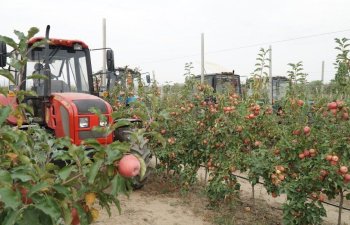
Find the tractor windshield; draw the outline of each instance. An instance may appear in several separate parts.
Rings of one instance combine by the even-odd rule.
[[[239,76],[227,75],[217,75],[216,78],[216,90],[218,93],[222,93],[233,89],[237,94],[241,94],[241,91],[240,80]]]
[[[73,50],[75,49],[59,46],[50,46],[49,57],[49,61],[51,81],[51,93],[58,92],[70,92],[89,93],[88,76],[85,50]],[[42,75],[44,74],[44,70],[45,48],[34,48],[29,54],[29,56],[26,71],[26,77],[37,74]],[[39,79],[32,79],[26,80],[26,89],[34,91],[40,96],[44,96],[44,79],[37,78]]]

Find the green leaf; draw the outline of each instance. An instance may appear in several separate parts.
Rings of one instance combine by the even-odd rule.
[[[347,195],[345,196],[347,200],[350,200],[350,193],[347,193],[349,194],[345,194]]]
[[[29,52],[33,49],[39,46],[44,46],[46,44],[47,40],[48,39],[43,39],[43,40],[36,42],[26,51]]]
[[[18,48],[16,42],[11,38],[5,36],[1,36],[0,34],[0,41],[2,41],[6,43],[8,45],[12,47],[12,48],[17,50]]]
[[[117,174],[111,181],[111,192],[110,194],[114,196],[118,195],[117,194],[117,188],[119,180],[119,176]]]
[[[141,181],[144,177],[147,169],[147,167],[142,157],[137,154],[132,154],[137,157],[140,163],[140,174],[139,174]]]
[[[111,194],[112,196],[116,196],[119,193],[127,193],[126,184],[126,179],[119,174],[118,174],[116,175],[115,175],[111,182]]]
[[[1,69],[0,70],[0,75],[6,78],[14,84],[15,84],[15,81],[13,76],[11,72],[7,70]]]
[[[116,141],[114,142],[107,147],[111,149],[114,151],[118,151],[122,153],[125,153],[130,151],[130,143],[126,142],[122,142]]]
[[[19,40],[26,38],[25,37],[24,33],[16,30],[14,30],[15,35],[17,36]]]
[[[87,139],[83,141],[83,144],[86,146],[93,147],[97,149],[102,146],[101,145],[96,139]]]
[[[17,221],[17,224],[20,225],[37,224],[42,224],[42,222],[40,220],[40,216],[44,215],[43,214],[43,212],[33,207],[29,207],[24,210],[23,215],[19,221]]]
[[[115,129],[119,128],[120,127],[129,126],[130,125],[130,121],[125,119],[119,119],[115,124]]]
[[[30,76],[27,76],[27,79],[48,79],[46,75],[40,74],[34,74]]]
[[[50,187],[50,183],[49,185],[46,181],[42,181],[44,182],[41,182],[37,184],[30,188],[30,189],[28,193],[28,197],[31,197],[31,195],[37,192],[42,190],[42,189]]]
[[[43,197],[41,201],[34,204],[35,207],[51,217],[54,222],[58,221],[58,220],[61,216],[61,212],[59,206],[55,200],[51,197],[49,196]]]
[[[120,215],[121,213],[121,209],[120,202],[117,198],[113,198],[112,200],[117,208],[119,213]]]
[[[10,188],[7,188],[5,187],[0,189],[0,201],[4,203],[5,204],[5,208],[7,208],[9,207],[15,210],[16,210],[17,207],[21,205],[21,201],[20,198],[19,193],[18,193],[14,191]]]
[[[14,225],[19,216],[20,212],[19,210],[13,210],[15,211],[11,211],[10,214],[9,212],[5,218],[4,223],[3,225]]]
[[[163,110],[159,113],[159,117],[160,116],[166,120],[169,120],[170,119],[170,115],[169,112],[165,111],[167,110]]]
[[[2,125],[6,120],[10,114],[11,110],[11,107],[8,106],[0,108],[0,125]]]
[[[27,37],[29,39],[35,36],[35,33],[36,35],[39,31],[39,29],[35,27],[31,27],[28,32]]]
[[[70,197],[71,191],[69,191],[69,189],[65,187],[58,184],[54,185],[51,187],[59,193],[62,194],[67,197]]]
[[[22,182],[26,182],[30,180],[32,180],[32,176],[29,175],[21,171],[17,172],[13,172],[11,175],[12,179],[18,179],[22,181]]]
[[[27,165],[31,164],[31,161],[29,157],[25,155],[19,155],[18,158],[21,163],[25,165]]]
[[[113,148],[113,146],[108,146],[107,150],[106,148],[107,159],[106,163],[108,164],[112,164],[115,160],[119,159],[122,155],[121,151],[118,150]]]
[[[89,184],[93,184],[97,174],[103,162],[103,160],[99,160],[95,162],[94,162],[90,168],[89,172],[87,176],[88,176],[88,182]]]
[[[6,170],[0,170],[0,184],[5,184],[3,183],[12,184],[12,179],[10,173]]]
[[[74,166],[67,166],[63,168],[58,172],[59,177],[64,181],[68,178],[73,171],[76,171]]]

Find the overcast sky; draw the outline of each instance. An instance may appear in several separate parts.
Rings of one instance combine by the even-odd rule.
[[[234,70],[242,76],[248,76],[253,72],[257,54],[260,48],[268,48],[270,43],[272,47],[272,65],[273,75],[285,75],[289,68],[287,64],[303,61],[305,72],[309,74],[308,80],[321,79],[321,63],[325,60],[325,81],[335,78],[333,66],[336,55],[334,38],[350,37],[350,0],[234,0],[178,0],[174,1],[160,0],[61,0],[57,1],[43,0],[13,0],[1,2],[1,18],[0,35],[14,37],[13,30],[27,31],[32,25],[40,29],[39,36],[44,36],[46,24],[51,24],[51,37],[71,39],[80,39],[87,43],[91,49],[102,47],[102,19],[106,17],[107,25],[107,46],[113,48],[117,66],[139,67],[144,72],[155,72],[156,79],[162,83],[167,81],[180,82],[184,80],[184,67],[186,62],[194,62],[194,74],[200,74],[201,32],[205,34],[205,69],[207,73],[230,71]],[[94,72],[101,69],[102,59],[100,55],[95,54],[93,65]],[[308,36],[312,37],[280,42],[279,41]]]

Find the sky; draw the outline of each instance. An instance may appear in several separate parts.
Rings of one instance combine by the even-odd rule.
[[[257,55],[260,48],[272,48],[272,75],[285,76],[289,68],[288,63],[296,63],[302,60],[308,81],[321,80],[322,62],[325,61],[325,81],[333,80],[335,72],[333,64],[337,54],[334,38],[350,37],[350,0],[215,0],[178,0],[174,1],[162,0],[61,0],[57,1],[47,0],[13,0],[2,2],[0,34],[14,38],[13,30],[26,32],[32,26],[40,29],[38,36],[44,36],[46,24],[51,24],[50,37],[69,39],[80,39],[93,48],[102,48],[102,20],[106,18],[107,46],[114,50],[115,66],[133,68],[138,67],[141,71],[153,74],[159,83],[180,83],[184,81],[185,63],[193,62],[193,73],[199,76],[201,69],[201,34],[204,33],[204,46],[205,72],[210,73],[235,71],[239,76],[248,77],[254,71]],[[93,71],[99,71],[102,66],[102,53],[93,52]]]

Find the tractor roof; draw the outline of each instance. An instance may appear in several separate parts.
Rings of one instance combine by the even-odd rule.
[[[83,47],[81,48],[88,48],[88,45],[86,44],[82,41],[78,40],[74,40],[60,39],[50,38],[49,40],[49,44],[52,45],[64,46],[69,47],[74,47],[74,44],[79,44]],[[31,45],[44,39],[44,37],[34,37],[36,38],[31,38],[28,42],[29,45]]]

